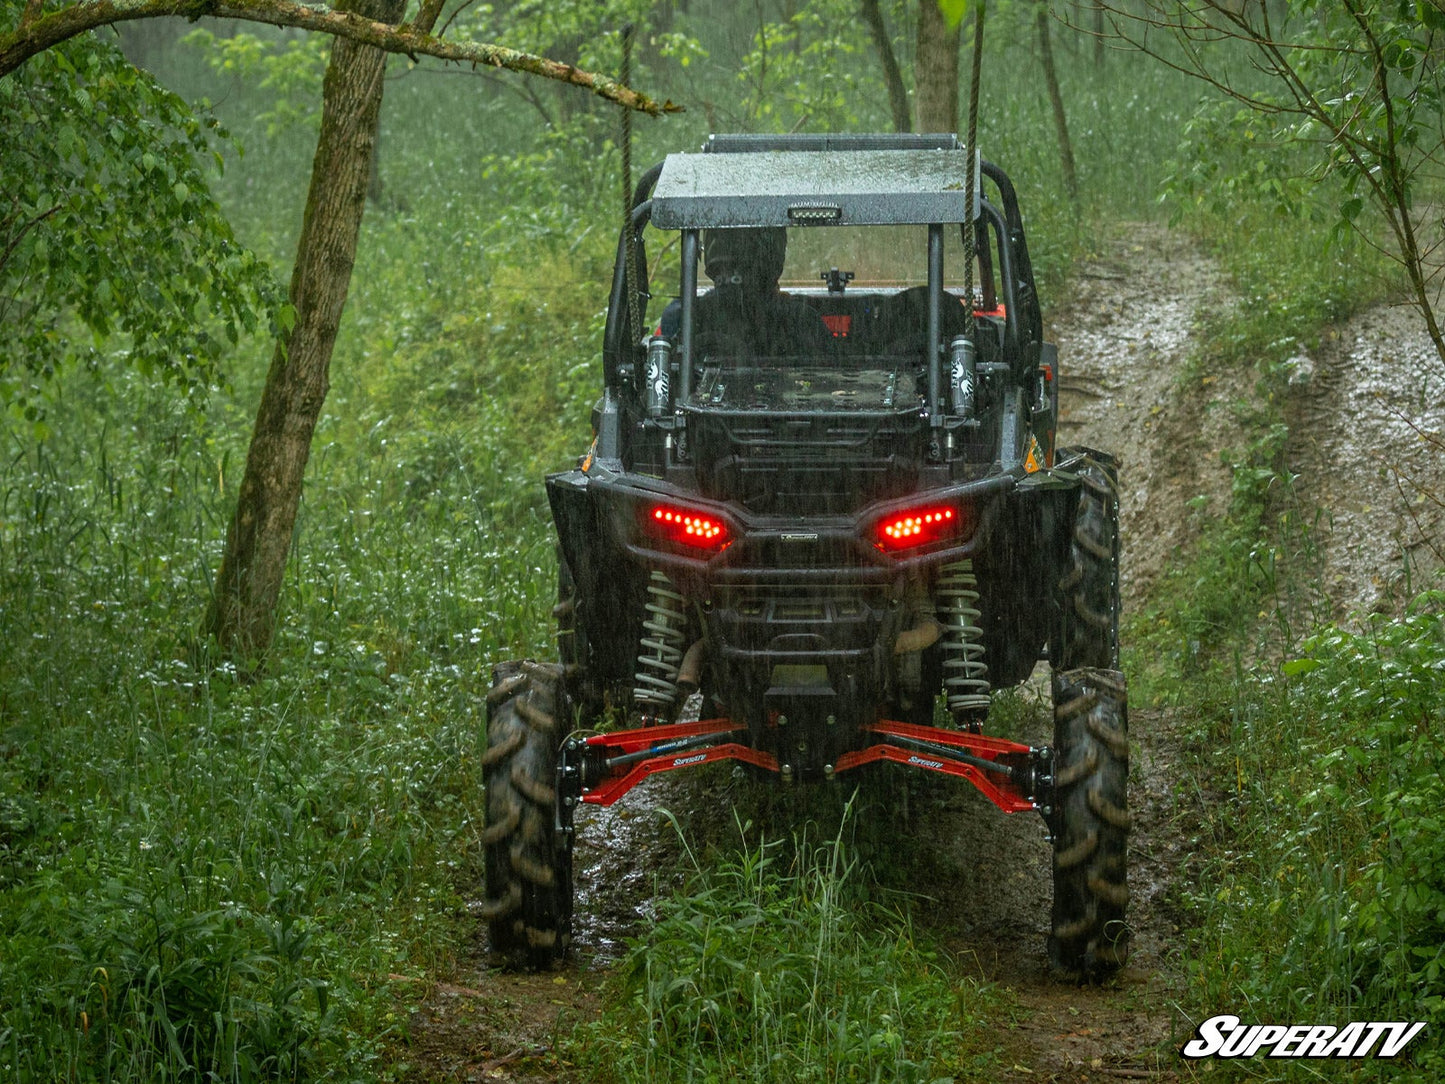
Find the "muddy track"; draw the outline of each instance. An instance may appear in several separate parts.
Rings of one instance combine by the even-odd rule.
[[[943,894],[958,901],[947,941],[960,957],[973,959],[984,976],[1008,988],[1021,1011],[1003,1035],[1013,1062],[1005,1080],[1169,1079],[1178,1067],[1173,1039],[1187,1026],[1172,1007],[1182,980],[1178,969],[1179,923],[1170,898],[1188,852],[1181,824],[1178,722],[1168,711],[1131,709],[1130,964],[1104,986],[1070,986],[1049,975],[1042,948],[1049,927],[1050,851],[1036,817],[1000,817],[975,794],[959,795],[960,808],[927,829],[947,841],[957,880]],[[1160,227],[1136,225],[1076,270],[1074,288],[1053,313],[1046,334],[1060,345],[1061,371],[1059,444],[1090,446],[1116,455],[1120,470],[1123,599],[1126,614],[1140,607],[1172,551],[1187,544],[1185,507],[1191,499],[1227,500],[1230,478],[1217,453],[1237,439],[1226,413],[1212,408],[1209,387],[1180,379],[1193,342],[1195,320],[1205,305],[1229,304],[1223,276],[1194,245]],[[1026,690],[1038,702],[1022,741],[1050,742],[1046,667],[1041,666]],[[1017,856],[996,865],[983,865],[983,856]]]
[[[1182,987],[1180,930],[1174,895],[1189,878],[1189,825],[1197,793],[1179,773],[1182,722],[1168,710],[1132,709],[1130,916],[1134,950],[1129,966],[1105,986],[1067,986],[1049,976],[1043,947],[1049,924],[1050,854],[1041,819],[1033,815],[1002,816],[975,791],[914,777],[877,802],[887,832],[936,843],[908,888],[926,899],[913,916],[943,941],[961,969],[1003,986],[1020,1010],[1000,1026],[1007,1081],[1176,1079],[1187,1073],[1174,1051],[1192,1027],[1173,1006]],[[1231,480],[1219,453],[1247,441],[1227,404],[1254,383],[1252,372],[1186,372],[1196,320],[1209,306],[1236,305],[1218,268],[1189,241],[1159,226],[1134,224],[1077,269],[1071,294],[1050,307],[1048,336],[1059,343],[1062,375],[1059,443],[1108,450],[1120,459],[1125,612],[1140,609],[1165,565],[1190,543],[1190,507],[1223,511]],[[597,1011],[597,989],[622,951],[622,940],[644,926],[656,895],[678,884],[683,861],[673,828],[651,810],[677,809],[690,838],[722,839],[730,830],[733,803],[747,800],[724,769],[694,777],[653,779],[610,810],[588,810],[578,819],[578,924],[573,962],[554,975],[510,976],[488,969],[480,929],[475,960],[436,989],[413,1019],[410,1059],[421,1079],[571,1080],[552,1052],[554,1037]],[[1299,478],[1293,498],[1342,510],[1316,530],[1315,557],[1342,610],[1375,605],[1399,585],[1399,553],[1426,558],[1445,516],[1405,475],[1445,492],[1445,459],[1415,432],[1441,428],[1442,373],[1404,313],[1387,313],[1339,330],[1299,360],[1286,411],[1300,432],[1287,451]],[[1023,693],[1038,704],[1010,738],[1049,742],[1046,671],[1041,667]],[[1372,428],[1390,435],[1400,453],[1365,455]]]

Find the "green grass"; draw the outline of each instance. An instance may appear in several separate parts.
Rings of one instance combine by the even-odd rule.
[[[414,318],[450,321],[441,340],[409,341],[394,314],[367,348],[351,339],[338,358],[337,394],[319,428],[288,575],[276,648],[263,679],[247,684],[197,654],[196,636],[244,454],[246,395],[215,391],[205,412],[132,374],[65,373],[46,404],[52,435],[37,445],[27,425],[7,430],[0,460],[0,814],[0,924],[14,933],[0,950],[0,1079],[170,1078],[199,1072],[227,1079],[374,1079],[405,1032],[387,975],[442,972],[473,931],[461,903],[477,882],[482,702],[493,660],[549,652],[553,540],[539,475],[584,448],[591,375],[575,361],[597,337],[596,310],[584,291],[530,300],[504,272],[466,318],[416,311]],[[560,288],[578,264],[551,273]]]
[[[601,1081],[917,1081],[994,1079],[1000,1066],[994,1022],[1008,1007],[998,990],[958,974],[959,968],[913,929],[901,910],[881,904],[846,842],[851,833],[851,803],[844,807],[833,836],[817,843],[802,831],[785,840],[765,838],[739,823],[741,843],[697,859],[688,849],[692,869],[687,889],[659,902],[656,921],[631,947],[602,1018],[578,1030],[575,1053],[591,1078]]]
[[[1270,1019],[1424,1019],[1431,1025],[1413,1052],[1422,1068],[1442,1064],[1438,1030],[1445,1008],[1442,950],[1445,874],[1438,809],[1445,752],[1438,735],[1440,698],[1445,691],[1445,594],[1421,595],[1399,619],[1378,618],[1357,633],[1324,627],[1300,644],[1298,654],[1270,672],[1248,676],[1240,684],[1229,740],[1205,755],[1213,777],[1227,783],[1227,806],[1207,810],[1206,823],[1219,840],[1189,901],[1206,933],[1201,953],[1191,966],[1191,995],[1201,1004],[1248,1004]]]

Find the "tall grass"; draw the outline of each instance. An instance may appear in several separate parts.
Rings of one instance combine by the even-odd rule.
[[[632,946],[605,1017],[577,1032],[577,1053],[594,1079],[622,1081],[922,1081],[994,1078],[1000,1064],[987,1021],[1005,1008],[999,993],[982,983],[957,977],[955,968],[917,935],[901,912],[870,901],[848,843],[851,804],[844,809],[834,837],[817,843],[800,831],[788,842],[761,838],[739,823],[741,845],[700,862],[689,849],[691,881],[686,889],[660,902],[655,922]]]
[[[246,682],[206,658],[195,640],[242,464],[252,378],[214,392],[203,410],[129,373],[68,372],[50,389],[48,439],[37,444],[28,425],[6,428],[0,451],[0,852],[0,1056],[0,1079],[378,1079],[405,1027],[388,975],[441,971],[474,930],[462,907],[480,876],[473,864],[481,815],[481,706],[493,660],[549,651],[553,540],[539,475],[584,448],[592,389],[586,365],[599,333],[594,301],[566,285],[588,265],[572,258],[549,274],[554,290],[538,298],[519,289],[519,272],[472,280],[466,314],[434,311],[414,295],[402,311],[376,309],[349,331],[338,355],[337,395],[319,427],[273,655],[261,680]]]
[[[1445,594],[1422,594],[1398,620],[1378,617],[1357,633],[1326,627],[1305,640],[1277,670],[1251,675],[1242,682],[1234,713],[1232,741],[1213,756],[1229,760],[1228,809],[1209,810],[1209,821],[1239,820],[1211,858],[1193,900],[1208,938],[1190,976],[1200,1001],[1252,1005],[1280,1019],[1425,1019],[1432,1025],[1415,1053],[1422,1065],[1441,1066],[1440,1024],[1445,1017],[1444,939],[1445,863],[1439,815],[1445,748],[1439,736],[1439,707],[1445,684]]]

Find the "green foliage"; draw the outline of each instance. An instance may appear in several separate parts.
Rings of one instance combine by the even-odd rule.
[[[1371,844],[1357,873],[1343,907],[1367,996],[1380,1005],[1419,1004],[1435,1028],[1445,1021],[1445,832],[1440,817],[1445,804],[1445,749],[1440,736],[1440,711],[1445,699],[1445,592],[1419,595],[1399,620],[1376,618],[1362,634],[1329,628],[1304,642],[1302,655],[1283,664],[1290,702],[1316,723],[1316,733],[1338,735],[1338,742],[1321,741],[1322,753],[1314,761],[1318,784],[1302,794],[1299,804],[1308,821],[1295,840],[1302,843],[1310,826],[1333,820],[1350,822]]]
[[[945,18],[952,27],[958,25],[969,11],[969,5],[967,0],[938,0],[938,5]]]
[[[259,364],[235,392],[216,391],[203,415],[134,372],[72,372],[39,393],[53,432],[40,444],[23,424],[6,427],[0,463],[0,722],[0,927],[0,1064],[12,1080],[51,1080],[62,1065],[71,1079],[380,1079],[407,1017],[388,975],[443,972],[474,927],[455,918],[480,875],[471,860],[481,814],[480,723],[490,661],[548,652],[553,537],[538,476],[585,448],[599,330],[589,257],[532,253],[557,289],[538,291],[520,268],[468,281],[443,303],[408,264],[378,258],[357,276],[357,315],[338,344],[338,381],[317,437],[270,673],[249,684],[193,655],[190,633],[203,606],[239,473]],[[362,243],[410,253],[399,238],[373,228]]]
[[[206,163],[213,159],[212,141],[226,137],[213,118],[196,116],[182,100],[124,61],[112,45],[88,36],[52,48],[0,82],[0,245],[0,320],[8,330],[0,357],[0,401],[25,406],[35,418],[35,383],[78,359],[93,364],[117,355],[145,372],[198,389],[210,381],[223,357],[243,335],[266,327],[281,297],[266,265],[238,242],[210,192]],[[5,19],[18,18],[18,3],[4,4]]]
[[[1318,191],[1319,151],[1298,140],[1293,132],[1261,121],[1258,113],[1227,100],[1206,99],[1183,127],[1178,156],[1164,185],[1165,194],[1175,202],[1177,214],[1185,208],[1197,208],[1220,217],[1236,213],[1241,205],[1260,206],[1284,217],[1320,220],[1327,211]]]
[[[183,864],[173,858],[146,887],[128,885],[112,874],[69,908],[57,911],[31,906],[19,915],[9,956],[23,974],[37,949],[58,954],[48,985],[32,992],[49,1002],[39,1006],[51,1020],[51,1036],[77,1063],[138,1078],[214,1073],[225,1080],[302,1079],[312,1077],[319,1037],[336,1030],[325,981],[304,973],[310,934],[294,912],[290,891],[271,897],[263,912],[235,904],[204,911],[188,890],[191,880]],[[44,1073],[44,1064],[29,1061],[37,1051],[17,1041],[12,1066]],[[17,1004],[5,1004],[1,1010],[12,1020],[26,1017]],[[69,1035],[52,1021],[79,1023]]]
[[[1273,30],[1270,42],[1297,40],[1299,47],[1283,50],[1299,85],[1309,89],[1308,108],[1302,110],[1294,86],[1274,87],[1261,92],[1261,120],[1278,136],[1286,136],[1313,149],[1317,162],[1316,173],[1340,172],[1350,196],[1368,192],[1374,183],[1390,184],[1390,175],[1398,171],[1409,186],[1427,178],[1438,181],[1440,162],[1435,158],[1441,133],[1442,97],[1432,36],[1445,26],[1445,15],[1429,4],[1404,4],[1387,0],[1364,0],[1346,5],[1313,0],[1291,6],[1286,24]],[[1349,220],[1356,212],[1342,207],[1342,216]]]
[[[304,34],[276,41],[245,32],[222,38],[205,29],[197,29],[182,39],[183,43],[202,49],[211,68],[219,75],[236,77],[273,96],[273,106],[255,116],[256,122],[264,124],[267,138],[274,138],[294,125],[313,132],[319,127],[322,84],[330,49],[330,39],[322,35]]]
[[[623,969],[618,996],[602,1019],[578,1032],[579,1051],[594,1079],[625,1081],[922,1081],[993,1078],[998,1068],[983,1019],[1000,1008],[996,995],[986,987],[951,977],[952,968],[918,938],[899,914],[864,901],[855,884],[860,872],[843,842],[849,815],[846,810],[836,836],[820,845],[796,837],[790,850],[777,841],[748,842],[745,826],[740,850],[696,865],[690,887],[659,904],[657,920],[647,934],[633,945]]]
[[[1170,566],[1148,609],[1131,627],[1128,669],[1146,678],[1136,686],[1180,711],[1197,806],[1180,808],[1186,829],[1199,844],[1199,866],[1180,886],[1180,899],[1197,930],[1198,947],[1188,958],[1188,1004],[1203,1017],[1226,1005],[1248,1005],[1255,1020],[1429,1019],[1433,1025],[1411,1051],[1420,1080],[1439,1075],[1440,949],[1445,860],[1437,827],[1442,752],[1436,732],[1445,650],[1440,594],[1424,594],[1401,617],[1373,616],[1356,632],[1330,624],[1330,603],[1315,580],[1314,510],[1300,506],[1287,465],[1286,393],[1290,357],[1319,347],[1330,326],[1390,289],[1383,257],[1334,230],[1328,185],[1315,192],[1250,181],[1182,208],[1182,218],[1211,243],[1243,299],[1237,309],[1209,314],[1200,326],[1196,357],[1180,380],[1214,392],[1212,409],[1230,410],[1254,438],[1224,455],[1235,479],[1225,508],[1193,502],[1197,543]],[[1207,145],[1200,159],[1229,157],[1224,142]],[[1311,1075],[1305,1068],[1285,1066],[1271,1075]]]
[[[743,57],[736,75],[744,130],[845,131],[888,127],[877,111],[883,91],[868,42],[857,16],[857,5],[849,0],[816,0],[780,21],[764,23],[754,31],[751,50]]]
[[[1229,807],[1210,811],[1210,827],[1222,836],[1190,901],[1204,927],[1205,944],[1191,967],[1192,993],[1201,1005],[1249,1003],[1280,1019],[1425,1019],[1431,1024],[1414,1057],[1421,1065],[1442,1065],[1439,1031],[1445,1010],[1445,851],[1439,813],[1444,795],[1445,746],[1440,740],[1440,707],[1445,688],[1445,594],[1421,594],[1400,618],[1375,617],[1360,633],[1327,626],[1310,637],[1276,670],[1242,676],[1230,731],[1211,756],[1229,784]]]
[[[269,346],[226,337],[276,296],[260,264],[237,246],[204,193],[210,182],[240,236],[277,261],[290,257],[314,141],[303,123],[318,47],[260,32],[211,44],[167,54],[172,75],[196,97],[229,78],[219,110],[250,152],[215,179],[195,165],[214,137],[175,100],[96,43],[54,52],[0,83],[3,190],[39,215],[46,192],[71,201],[19,238],[0,279],[32,324],[8,317],[4,380],[46,414],[49,437],[7,419],[0,456],[0,929],[0,1065],[8,1079],[379,1079],[394,1070],[412,992],[387,977],[444,974],[477,930],[461,904],[472,893],[480,801],[479,722],[490,661],[548,653],[553,537],[539,476],[585,449],[618,204],[618,115],[575,88],[391,62],[381,143],[384,198],[369,214],[312,461],[270,674],[249,684],[193,655],[190,633],[207,597]],[[860,887],[860,874],[837,839],[820,846],[755,843],[711,863],[636,949],[605,1028],[586,1034],[596,1074],[631,1079],[804,1079],[831,1064],[834,1080],[998,1076],[982,1019],[1004,1010]],[[1261,423],[1261,439],[1233,453],[1237,482],[1229,510],[1200,509],[1201,556],[1178,562],[1152,656],[1190,679],[1183,701],[1224,691],[1198,712],[1216,747],[1245,733],[1285,755],[1267,693],[1375,681],[1375,673],[1322,646],[1288,682],[1226,685],[1281,598],[1298,543],[1278,526],[1287,491],[1277,400],[1285,359],[1379,282],[1360,283],[1360,251],[1322,245],[1328,217],[1299,205],[1288,216],[1205,201],[1186,215],[1201,233],[1252,240],[1219,248],[1251,302],[1203,330],[1205,354],[1186,379],[1239,380],[1223,404]],[[719,130],[881,129],[889,122],[875,58],[849,3],[821,0],[763,20],[745,6],[692,5],[663,24],[645,4],[568,2],[468,7],[453,29],[616,71],[621,22],[639,21],[634,82],[690,106],[667,123],[636,120],[638,168]],[[1017,182],[1044,287],[1055,288],[1102,218],[1146,213],[1198,92],[1160,70],[1058,50],[1082,190],[1082,214],[1063,195],[1045,97],[1032,60],[1031,7],[991,14],[980,143]],[[1326,992],[1384,1004],[1409,982],[1439,993],[1437,960],[1415,952],[1440,940],[1429,746],[1384,715],[1345,714],[1332,724],[1347,742],[1410,752],[1360,809],[1346,808],[1362,772],[1351,753],[1318,769],[1343,789],[1296,810],[1311,833],[1272,818],[1280,804],[1249,798],[1249,820],[1220,817],[1208,838],[1297,841],[1278,856],[1348,835],[1350,924],[1340,941],[1293,872],[1261,864],[1253,893],[1281,892],[1278,914],[1308,914],[1291,957],[1340,943],[1350,979]],[[1217,894],[1235,875],[1222,863],[1197,896],[1207,941],[1193,989],[1211,996],[1260,971],[1270,897],[1251,931]],[[1220,755],[1203,777],[1247,795],[1309,794],[1291,766]],[[208,359],[224,359],[235,384],[188,408],[137,368],[65,365],[121,353],[205,384]],[[885,5],[907,74],[912,4]],[[1392,644],[1380,651],[1428,678],[1427,649]],[[1006,726],[1030,727],[1036,706],[1019,696],[1003,703]],[[20,375],[49,368],[64,379],[23,388]],[[1257,205],[1259,182],[1230,191]]]
[[[1433,317],[1435,267],[1429,260],[1429,205],[1439,200],[1445,180],[1441,75],[1435,39],[1445,20],[1437,5],[1380,0],[1308,0],[1275,10],[1266,5],[1234,12],[1229,5],[1158,5],[1164,25],[1171,25],[1181,67],[1196,74],[1216,92],[1200,105],[1173,187],[1194,201],[1219,204],[1244,191],[1290,215],[1326,214],[1336,240],[1359,234],[1397,259],[1409,280],[1413,302],[1428,316],[1437,351],[1445,354]],[[1206,54],[1195,44],[1206,39],[1220,47]],[[1244,76],[1229,68],[1248,62]]]

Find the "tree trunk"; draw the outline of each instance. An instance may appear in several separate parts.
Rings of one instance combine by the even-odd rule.
[[[915,77],[917,127],[921,133],[956,133],[959,102],[958,88],[960,27],[950,27],[940,10],[937,0],[919,0]]]
[[[384,186],[380,171],[380,162],[381,156],[379,147],[380,139],[380,132],[378,128],[374,142],[369,169],[367,200],[374,205],[380,205],[384,192]]]
[[[1053,112],[1060,157],[1061,169],[1066,190],[1071,201],[1077,202],[1077,182],[1075,164],[1061,93],[1057,78],[1050,41],[1048,3],[1044,0],[1039,3],[1036,18],[1036,25],[1047,92]]]
[[[879,55],[888,92],[893,125],[896,132],[903,133],[911,131],[911,119],[907,91],[892,46],[878,0],[862,0],[861,5],[862,14]]]
[[[373,46],[337,38],[324,79],[321,126],[290,290],[296,324],[278,338],[257,414],[243,478],[205,626],[229,657],[254,660],[265,654],[273,634],[280,591],[298,509],[312,435],[329,386],[329,364],[350,281],[366,196],[382,98],[386,54]],[[404,0],[346,0],[337,7],[393,25],[404,13]]]

